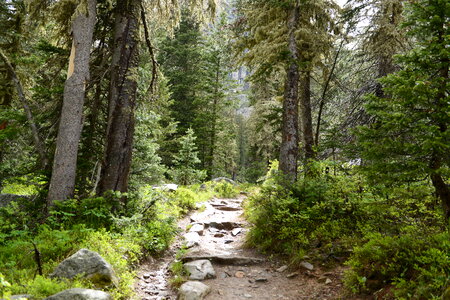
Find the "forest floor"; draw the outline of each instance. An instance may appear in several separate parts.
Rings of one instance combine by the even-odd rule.
[[[248,225],[243,216],[242,203],[246,197],[240,196],[234,199],[222,199],[214,198],[204,204],[203,208],[180,221],[178,225],[184,234],[180,234],[169,250],[160,258],[150,259],[141,265],[137,274],[138,278],[135,287],[137,299],[148,300],[176,300],[176,291],[171,288],[169,281],[171,274],[169,267],[183,243],[189,243],[193,245],[184,256],[183,261],[190,261],[200,259],[209,259],[213,264],[217,276],[213,279],[207,279],[202,282],[212,288],[205,300],[273,299],[288,300],[311,299],[344,299],[342,279],[344,267],[338,265],[331,268],[326,266],[312,265],[306,260],[303,266],[287,267],[286,263],[276,258],[259,253],[256,249],[245,247],[245,237],[248,230]],[[199,235],[191,234],[196,231]]]

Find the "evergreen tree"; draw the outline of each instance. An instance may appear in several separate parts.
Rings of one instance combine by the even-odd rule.
[[[190,127],[187,131],[185,136],[181,137],[180,142],[180,148],[178,152],[174,157],[174,167],[171,172],[173,179],[178,183],[184,185],[193,184],[198,182],[204,179],[206,175],[205,172],[198,169],[198,166],[201,161],[198,157],[197,147],[195,143],[196,138],[193,131]]]
[[[450,134],[448,127],[450,123],[449,88],[449,62],[450,52],[448,47],[450,40],[448,23],[450,12],[450,6],[447,0],[421,0],[410,3],[407,8],[406,24],[417,41],[417,46],[408,54],[399,57],[398,62],[402,66],[402,70],[384,78],[380,81],[389,97],[371,97],[367,108],[370,114],[374,116],[376,121],[373,125],[361,128],[359,143],[362,150],[361,155],[365,159],[366,169],[372,179],[384,178],[392,183],[419,180],[425,175],[429,176],[442,203],[446,218],[450,218],[450,192],[447,184],[450,174],[449,170]]]

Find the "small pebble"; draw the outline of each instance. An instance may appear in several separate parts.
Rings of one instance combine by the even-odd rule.
[[[241,271],[237,271],[235,274],[235,277],[240,278],[241,278],[245,277],[245,273]]]

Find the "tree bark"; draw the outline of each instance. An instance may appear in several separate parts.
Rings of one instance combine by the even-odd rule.
[[[302,125],[303,137],[304,141],[305,163],[308,163],[310,160],[315,159],[316,154],[314,148],[314,137],[312,121],[311,104],[311,93],[310,88],[311,74],[311,70],[303,71],[300,81],[301,91],[301,95],[300,99],[301,103]]]
[[[7,58],[4,53],[0,50],[0,56],[3,61],[7,67],[8,71],[13,82],[16,87],[18,97],[26,114],[27,120],[30,126],[32,132],[33,142],[40,159],[40,165],[42,169],[46,168],[48,164],[48,159],[44,143],[42,139],[39,134],[39,131],[32,112],[27,99],[26,98],[20,81],[12,65]],[[6,122],[5,125],[6,128]]]
[[[128,191],[128,179],[131,165],[134,129],[135,127],[135,109],[137,89],[137,72],[139,57],[138,47],[139,37],[139,18],[140,14],[141,0],[119,0],[116,8],[115,19],[114,45],[111,76],[107,137],[105,154],[102,166],[101,176],[97,192],[100,196],[109,190],[118,191],[124,193]]]
[[[437,195],[441,200],[444,213],[445,222],[450,226],[450,190],[449,185],[447,185],[439,172],[442,167],[444,157],[449,153],[440,153],[435,149],[432,154],[430,165],[432,172],[430,176]],[[449,75],[450,59],[446,55],[441,62],[442,66],[439,71],[439,76],[442,81],[435,102],[436,110],[442,112],[446,111],[446,106],[448,105],[447,86]],[[448,120],[440,118],[436,115],[435,123],[439,128],[440,133],[444,136],[448,129]],[[440,45],[444,45],[445,41],[444,38],[446,30],[444,23],[441,29],[438,33],[438,41]]]
[[[54,200],[65,200],[73,197],[75,186],[76,170],[78,150],[78,146],[82,129],[83,108],[85,95],[85,89],[89,76],[89,65],[90,55],[96,18],[96,0],[87,0],[87,5],[76,10],[72,26],[72,32],[73,38],[67,78],[64,88],[63,103],[56,144],[56,149],[53,164],[53,168],[47,201],[47,205],[51,206]]]
[[[289,37],[288,42],[289,57],[290,59],[287,71],[287,77],[285,85],[285,89],[283,105],[282,134],[282,138],[280,150],[279,169],[289,182],[295,182],[297,178],[298,141],[299,143],[298,130],[298,92],[299,70],[298,61],[299,55],[295,32],[297,28],[299,19],[299,7],[298,2],[296,4],[289,13],[288,22]]]

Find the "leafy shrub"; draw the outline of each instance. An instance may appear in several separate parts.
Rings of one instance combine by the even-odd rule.
[[[197,200],[196,194],[191,190],[187,188],[179,187],[171,196],[172,201],[173,199],[173,204],[180,208],[182,213],[184,214],[188,212],[190,210],[195,209],[196,204]]]
[[[0,273],[0,297],[5,298],[11,295],[11,291],[10,290],[11,284],[7,281],[5,279],[2,273]]]
[[[30,294],[37,299],[42,299],[68,289],[78,287],[83,287],[79,282],[75,281],[70,282],[66,280],[53,279],[38,275],[34,279],[30,279],[25,283],[26,289],[26,294]],[[25,292],[25,291],[21,290],[16,291],[19,292]]]
[[[219,182],[214,185],[214,191],[217,197],[226,198],[232,198],[236,197],[239,193],[238,189],[236,188],[231,184],[227,182]]]
[[[440,233],[428,235],[422,232],[418,233],[418,228],[411,228],[402,235],[390,236],[384,236],[379,233],[372,233],[367,236],[367,242],[361,246],[355,247],[352,255],[347,263],[351,268],[346,274],[345,285],[354,292],[374,292],[386,286],[394,286],[393,292],[396,298],[431,299],[437,299],[444,293],[444,289],[450,284],[450,233]]]
[[[294,256],[305,249],[319,247],[330,256],[336,256],[346,249],[346,244],[341,241],[352,241],[354,235],[358,234],[360,221],[367,219],[367,213],[364,209],[362,204],[358,181],[352,178],[346,178],[347,182],[343,185],[341,176],[331,176],[327,174],[302,180],[293,185],[287,185],[277,173],[277,165],[275,162],[270,170],[260,191],[250,196],[247,202],[246,211],[249,221],[255,225],[250,232],[250,242],[265,249],[283,253]]]

